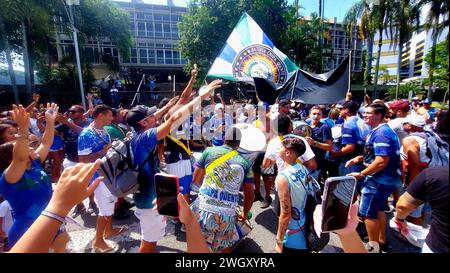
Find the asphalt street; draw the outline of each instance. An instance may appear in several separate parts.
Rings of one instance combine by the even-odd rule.
[[[272,253],[275,245],[275,238],[277,227],[277,218],[270,208],[264,209],[260,209],[261,202],[255,202],[251,210],[253,216],[250,221],[254,228],[248,235],[235,246],[234,253]],[[74,253],[90,253],[94,251],[91,246],[95,233],[96,215],[82,214],[74,219],[82,225],[80,227],[70,222],[67,226],[71,240],[68,245],[68,251]],[[138,220],[134,214],[135,208],[131,208],[129,211],[130,218],[123,220],[113,220],[113,225],[118,226],[123,225],[128,226],[129,230],[107,241],[111,244],[117,244],[119,248],[118,252],[125,253],[137,253],[139,248],[140,240],[140,228]],[[185,233],[180,231],[181,223],[173,223],[169,220],[167,224],[165,237],[159,242],[157,248],[160,253],[183,253],[187,250]],[[387,238],[392,248],[391,252],[398,253],[419,253],[420,249],[405,241],[400,239],[396,232],[387,227]],[[340,242],[336,235],[331,234],[329,245],[324,248],[321,252],[326,253],[339,253],[343,252]],[[366,236],[363,224],[358,227],[358,231],[362,238]],[[387,214],[389,219],[393,217],[393,213]],[[87,208],[87,199],[85,202]]]

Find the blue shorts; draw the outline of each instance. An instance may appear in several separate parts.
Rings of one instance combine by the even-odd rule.
[[[183,194],[187,194],[191,192],[190,186],[192,182],[192,175],[187,175],[179,179],[180,192]]]
[[[361,200],[360,204],[359,211],[360,216],[365,217],[372,219],[376,219],[377,217],[378,211],[383,211],[383,206],[390,194],[392,194],[397,187],[398,186],[392,185],[386,185],[378,183],[370,178],[367,178],[362,187],[361,196]]]

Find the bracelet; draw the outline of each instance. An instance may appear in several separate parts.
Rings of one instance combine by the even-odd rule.
[[[15,134],[16,139],[20,139],[20,138],[29,140],[29,133],[27,134]]]
[[[65,218],[58,215],[49,211],[43,210],[45,211],[42,211],[41,215],[43,215],[58,221],[62,223],[60,224],[65,224],[66,222]]]

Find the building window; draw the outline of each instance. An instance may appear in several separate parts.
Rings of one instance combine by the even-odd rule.
[[[141,49],[139,50],[140,58],[140,62],[141,64],[148,63],[147,49]]]
[[[155,56],[155,52],[153,48],[149,48],[148,51],[149,63],[152,64],[156,64]]]
[[[147,37],[154,37],[153,27],[153,23],[149,22],[146,23],[147,31]]]
[[[136,48],[132,48],[131,51],[131,63],[137,64],[137,52]]]
[[[161,23],[155,23],[155,37],[163,37],[163,28]]]
[[[157,59],[157,64],[162,64],[166,63],[164,61],[164,51],[162,50],[158,50],[156,51]]]
[[[145,23],[139,22],[138,23],[138,36],[145,36],[146,34]]]

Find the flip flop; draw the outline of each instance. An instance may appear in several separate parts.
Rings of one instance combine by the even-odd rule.
[[[118,245],[113,246],[115,247],[110,247],[106,249],[103,250],[98,248],[93,247],[94,252],[97,253],[112,253],[116,252],[119,248]]]
[[[113,235],[106,237],[103,238],[108,239],[109,239],[118,235],[129,230],[128,229],[126,226],[120,226],[120,228],[119,232]]]

